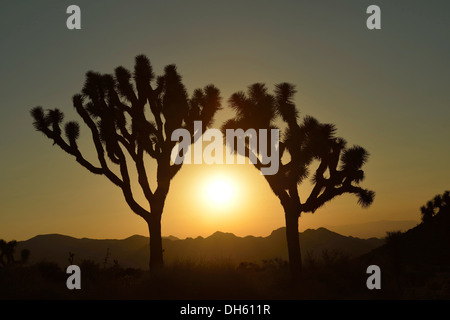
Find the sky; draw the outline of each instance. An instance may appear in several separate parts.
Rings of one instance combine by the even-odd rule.
[[[215,119],[218,126],[233,115],[226,103],[231,93],[244,90],[253,83],[264,82],[270,90],[279,82],[289,82],[297,86],[295,101],[301,116],[312,115],[322,122],[336,124],[338,136],[345,138],[349,145],[362,145],[371,155],[364,169],[367,177],[361,185],[377,193],[371,208],[362,209],[353,195],[344,195],[328,203],[314,214],[303,214],[300,220],[300,230],[328,225],[356,224],[382,220],[420,220],[420,206],[438,194],[450,189],[449,108],[450,5],[449,1],[248,1],[75,1],[1,1],[0,20],[0,239],[25,240],[39,234],[54,233],[93,238],[125,238],[134,234],[149,235],[146,223],[128,208],[119,189],[103,177],[89,173],[39,132],[34,130],[29,112],[32,107],[60,108],[68,120],[80,120],[72,108],[71,97],[82,89],[86,72],[91,70],[109,74],[120,65],[132,70],[137,54],[148,55],[156,74],[161,74],[167,64],[176,64],[189,93],[211,83],[221,90],[224,108]],[[218,230],[239,235],[267,236],[275,229],[284,226],[283,209],[262,176],[249,165],[185,165],[172,182],[162,220],[162,234],[183,238],[209,235]],[[228,179],[232,194],[228,203],[215,207],[205,195],[212,182]],[[366,27],[367,7],[376,3],[381,9],[381,30],[370,30]],[[81,30],[68,30],[66,7],[75,3],[81,8]],[[90,146],[86,127],[81,127],[81,134],[88,156]],[[306,194],[301,185],[299,194]]]

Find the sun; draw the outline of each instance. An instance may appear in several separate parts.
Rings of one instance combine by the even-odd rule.
[[[202,193],[202,199],[207,206],[214,209],[219,211],[221,210],[230,209],[235,203],[237,199],[237,195],[238,187],[234,181],[228,177],[224,175],[215,175],[208,178],[204,183]]]
[[[215,204],[222,205],[228,202],[232,199],[233,194],[233,190],[231,184],[227,181],[223,179],[219,179],[217,180],[211,181],[207,189],[207,197],[209,201]]]

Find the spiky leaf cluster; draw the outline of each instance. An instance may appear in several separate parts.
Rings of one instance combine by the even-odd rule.
[[[219,90],[211,84],[202,89],[196,89],[190,99],[175,65],[165,66],[164,74],[155,80],[153,69],[147,57],[141,55],[136,57],[133,73],[123,67],[117,67],[113,75],[89,71],[86,75],[86,79],[81,94],[74,96],[73,101],[75,108],[87,125],[97,133],[110,160],[114,163],[118,163],[121,151],[119,149],[121,145],[128,149],[133,156],[139,147],[143,148],[148,154],[156,159],[169,149],[164,147],[171,144],[170,137],[172,131],[182,127],[193,130],[193,121],[203,121],[205,127],[211,126],[214,115],[220,108],[221,99]],[[58,139],[62,136],[60,127],[63,119],[63,114],[57,109],[45,111],[40,107],[35,107],[31,113],[34,119],[34,128]],[[79,136],[79,126],[74,122],[68,122],[65,127],[65,132],[71,146]]]
[[[444,213],[449,214],[450,208],[450,191],[446,191],[441,195],[436,195],[433,199],[428,201],[425,205],[420,208],[421,214],[421,219],[423,223],[428,223],[433,220],[434,217],[441,215]]]
[[[161,204],[168,191],[169,182],[180,169],[181,164],[170,164],[170,153],[176,142],[170,140],[173,130],[185,127],[194,137],[194,121],[202,121],[205,128],[211,125],[215,114],[220,108],[221,99],[219,90],[211,84],[201,89],[197,89],[190,98],[175,65],[166,66],[162,75],[156,77],[149,59],[143,55],[135,57],[135,64],[133,73],[122,66],[116,67],[113,74],[103,74],[91,71],[87,72],[81,93],[73,96],[73,106],[90,132],[100,165],[94,165],[83,156],[77,143],[80,133],[79,124],[71,120],[64,125],[64,134],[62,134],[63,114],[59,109],[45,110],[41,107],[36,107],[31,110],[34,128],[43,133],[66,152],[74,156],[79,163],[93,173],[104,175],[123,190],[127,202],[133,211],[144,217],[147,211],[135,203],[131,190],[130,176],[127,159],[134,161],[138,176],[138,181],[147,199],[151,202],[157,196]],[[157,189],[154,193],[150,188],[143,158],[145,154],[157,160]],[[118,166],[119,175],[111,170],[107,160]]]
[[[299,113],[294,102],[294,96],[296,92],[294,85],[287,83],[276,84],[274,94],[269,94],[264,84],[257,83],[248,87],[247,92],[237,92],[232,94],[228,102],[230,106],[235,112],[235,117],[227,121],[222,127],[223,133],[228,129],[245,128],[266,129],[277,128],[283,132],[280,144],[280,160],[278,173],[273,176],[265,176],[273,192],[283,201],[289,199],[296,204],[298,212],[313,212],[330,200],[339,195],[346,193],[354,193],[358,198],[358,203],[365,208],[373,202],[375,192],[359,187],[359,183],[363,181],[365,176],[362,167],[367,161],[369,152],[358,146],[347,148],[345,140],[336,136],[336,127],[332,124],[321,123],[316,119],[310,116],[306,116],[299,122]],[[307,199],[301,201],[298,194],[297,185],[303,182],[309,176],[313,185],[313,189]],[[318,168],[311,174],[312,164],[318,161]],[[289,160],[285,163],[281,162],[284,154]],[[261,169],[261,164],[256,164],[257,169]]]

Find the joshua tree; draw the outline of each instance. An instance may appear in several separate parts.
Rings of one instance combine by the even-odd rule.
[[[6,241],[2,239],[0,239],[0,265],[4,266],[5,264],[4,258],[5,254]]]
[[[445,212],[448,212],[450,209],[450,191],[446,191],[441,195],[437,195],[431,200],[426,203],[426,205],[422,206],[420,209],[422,217],[421,218],[423,223],[428,223],[436,216],[441,215]]]
[[[68,259],[69,265],[73,265],[74,261],[74,258],[75,254],[71,252],[69,252],[69,257]]]
[[[4,266],[12,264],[14,264],[15,260],[14,257],[15,249],[17,245],[17,241],[14,240],[7,242],[2,239],[0,241],[0,264],[4,265]],[[6,261],[4,259],[5,257]]]
[[[65,140],[61,128],[63,113],[57,109],[45,111],[42,107],[35,107],[31,111],[36,129],[44,134],[63,150],[74,157],[78,163],[94,174],[103,175],[111,182],[120,188],[127,203],[133,212],[143,218],[148,224],[150,236],[150,269],[163,266],[163,255],[161,233],[161,217],[171,181],[183,164],[171,164],[171,152],[176,143],[171,140],[171,133],[178,128],[185,128],[192,134],[191,141],[195,142],[194,133],[194,120],[202,121],[203,130],[210,126],[216,111],[220,109],[220,91],[212,85],[195,90],[190,100],[175,65],[166,65],[163,75],[155,78],[151,65],[147,57],[140,55],[136,57],[133,74],[123,67],[116,68],[114,75],[87,72],[86,79],[82,92],[73,97],[73,106],[90,131],[97,155],[99,164],[95,164],[85,158],[76,142],[80,132],[78,123],[72,121],[65,124]],[[149,205],[141,205],[135,199],[132,192],[131,163],[137,172],[137,181]],[[147,158],[153,158],[156,162],[155,174],[157,186],[155,190],[151,189],[147,173],[148,163]]]
[[[335,137],[335,127],[331,124],[322,124],[312,117],[308,116],[299,124],[299,114],[294,103],[293,98],[296,91],[293,85],[286,83],[277,84],[274,95],[269,94],[264,84],[257,83],[249,86],[247,93],[239,92],[232,94],[229,100],[229,104],[236,113],[235,118],[227,121],[222,127],[222,131],[241,128],[245,130],[254,129],[257,137],[260,129],[279,129],[284,128],[282,139],[279,143],[279,171],[274,175],[263,175],[270,187],[280,201],[285,213],[286,231],[290,269],[294,278],[298,279],[301,274],[302,263],[299,240],[298,225],[298,220],[302,212],[314,212],[323,205],[337,196],[347,193],[357,194],[359,204],[367,208],[374,200],[374,192],[362,188],[358,185],[364,178],[364,173],[361,168],[368,158],[366,150],[358,146],[347,148],[344,139]],[[309,196],[304,199],[300,198],[298,186],[306,181],[313,166],[315,159],[318,165],[310,181],[313,186]],[[253,148],[246,140],[245,157],[253,154],[252,158],[257,160],[252,162],[259,171],[263,168],[260,151]],[[279,115],[283,124],[278,127],[274,125]],[[234,153],[240,153],[235,144]]]
[[[28,249],[25,249],[21,250],[21,261],[19,261],[23,264],[27,263],[29,259],[30,255],[30,250]]]

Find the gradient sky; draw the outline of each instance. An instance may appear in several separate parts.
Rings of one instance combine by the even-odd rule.
[[[4,1],[0,6],[0,91],[0,238],[22,240],[44,233],[59,233],[79,237],[106,238],[124,238],[134,234],[148,235],[146,223],[128,208],[119,189],[103,177],[92,175],[40,133],[34,130],[29,112],[32,107],[60,108],[69,120],[79,120],[72,107],[71,97],[81,91],[87,70],[110,73],[120,64],[132,70],[136,54],[144,54],[149,57],[157,74],[161,74],[165,65],[175,63],[189,92],[210,83],[220,88],[225,103],[232,92],[243,90],[252,83],[263,82],[271,89],[278,82],[291,82],[297,86],[296,103],[302,115],[312,115],[322,122],[334,123],[349,145],[357,144],[366,148],[371,155],[365,168],[366,176],[363,186],[377,192],[374,204],[368,210],[358,207],[354,196],[345,195],[329,203],[314,214],[304,214],[300,221],[300,230],[328,225],[354,224],[380,220],[420,220],[420,206],[435,195],[449,189],[450,92],[449,87],[450,65],[450,1],[197,1],[188,1]],[[218,230],[244,235],[268,235],[271,231],[284,225],[283,209],[263,178],[251,165],[186,165],[174,179],[167,199],[162,228],[163,235],[186,237],[207,236]],[[238,196],[227,212],[209,207],[199,195],[207,179],[220,174],[235,178]],[[382,30],[369,31],[366,27],[366,8],[371,4],[380,5],[382,13]],[[72,3],[81,7],[82,31],[66,29],[66,9]],[[216,117],[218,126],[232,114],[225,110]],[[88,136],[86,129],[81,127],[82,138]]]

